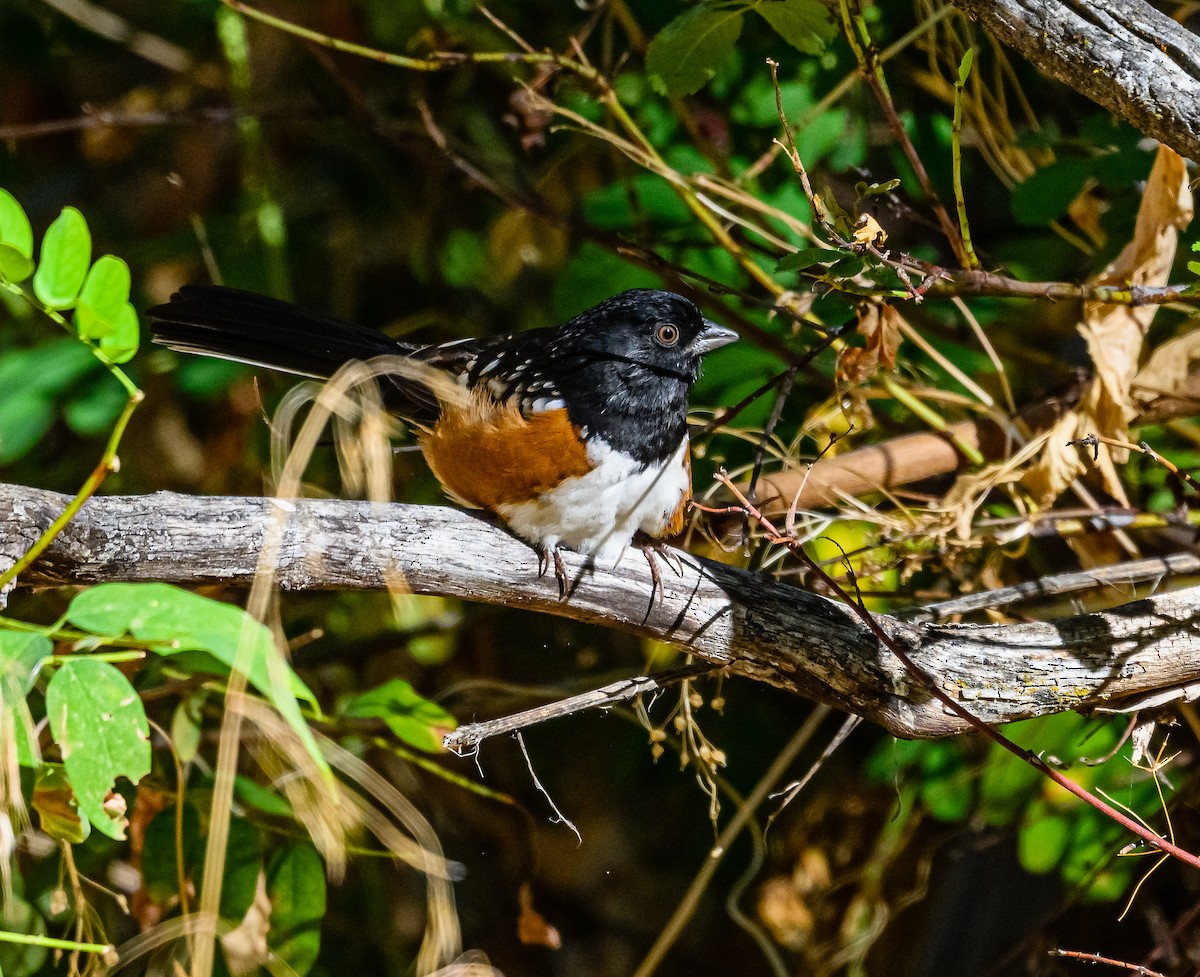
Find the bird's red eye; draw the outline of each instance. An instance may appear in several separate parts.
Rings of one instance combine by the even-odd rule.
[[[673,346],[678,342],[680,335],[679,329],[675,326],[667,323],[658,326],[655,336],[657,342],[664,347],[669,347]]]

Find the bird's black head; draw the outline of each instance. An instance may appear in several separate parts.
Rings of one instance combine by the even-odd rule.
[[[704,318],[695,303],[675,293],[649,289],[632,289],[619,294],[572,319],[565,328],[580,349],[618,364],[624,362],[691,385],[697,377],[702,355],[738,339],[737,334]]]
[[[737,334],[704,318],[694,303],[675,293],[637,288],[622,293],[575,317],[557,332],[553,357],[564,401],[574,423],[646,465],[667,460],[678,448],[687,431],[688,394],[698,375],[702,355],[736,340]]]

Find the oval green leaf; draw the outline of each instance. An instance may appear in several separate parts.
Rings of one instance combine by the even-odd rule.
[[[204,651],[229,668],[242,667],[249,683],[268,699],[296,733],[319,768],[328,774],[329,768],[301,712],[297,699],[308,703],[315,712],[320,713],[318,701],[278,651],[270,631],[240,608],[217,602],[165,584],[135,584],[115,583],[98,585],[74,597],[67,611],[68,619],[81,628],[105,635],[131,634],[141,640],[165,643],[154,651],[165,656],[188,651]]]
[[[42,243],[39,264],[33,278],[33,287],[36,297],[49,308],[62,310],[74,305],[91,263],[91,237],[85,218],[76,208],[66,207],[48,229]]]
[[[1050,812],[1045,805],[1038,804],[1030,810],[1027,823],[1021,828],[1018,841],[1019,861],[1025,870],[1033,874],[1046,874],[1059,866],[1071,837],[1071,824],[1064,814]]]
[[[958,82],[959,86],[965,85],[971,71],[973,60],[973,48],[968,48],[964,54],[961,60],[958,72]]]
[[[710,79],[732,54],[742,28],[743,10],[739,8],[721,9],[702,5],[693,8],[671,21],[651,41],[647,51],[646,66],[648,73],[659,81],[670,95],[689,95],[695,93]]]
[[[22,254],[15,248],[8,244],[0,243],[0,279],[17,284],[26,280],[35,268],[32,259]]]
[[[841,251],[825,248],[807,248],[787,254],[776,263],[776,271],[780,272],[795,271],[801,271],[817,264],[831,264],[844,256]]]
[[[133,357],[139,348],[140,338],[138,316],[131,303],[126,302],[115,316],[112,333],[101,339],[98,344],[107,359],[114,364],[124,363]]]
[[[298,975],[306,974],[316,961],[320,946],[321,926],[326,910],[326,886],[324,864],[312,844],[297,842],[279,851],[271,861],[267,870],[267,894],[271,904],[270,925],[267,936],[269,948]]]
[[[123,260],[112,255],[103,255],[89,270],[79,295],[75,318],[78,334],[83,338],[100,340],[113,335],[119,327],[118,320],[128,304],[131,281],[129,269]]]
[[[33,259],[33,241],[32,230],[29,220],[19,202],[6,190],[0,188],[0,244],[8,246],[27,259]]]
[[[356,718],[376,718],[382,720],[396,737],[414,747],[429,752],[441,752],[443,736],[457,727],[456,719],[441,707],[418,694],[408,682],[400,679],[394,679],[353,699],[343,708],[343,715]]]
[[[83,388],[78,396],[67,402],[63,408],[63,416],[69,428],[75,433],[85,437],[97,436],[108,432],[128,400],[123,389],[107,375],[101,381]]]
[[[792,47],[804,54],[816,55],[823,52],[826,42],[834,36],[836,28],[825,4],[819,0],[769,0],[754,6],[754,10]]]
[[[124,839],[126,820],[123,816],[114,817],[105,810],[104,803],[119,776],[123,776],[135,784],[151,770],[151,756],[148,722],[140,699],[128,680],[112,664],[84,657],[75,657],[64,663],[50,681],[46,693],[46,710],[52,735],[59,745],[64,765],[81,811],[101,833],[118,840]]]
[[[31,450],[49,429],[55,418],[55,408],[53,402],[43,394],[35,391],[17,390],[10,396],[0,396],[0,464],[6,464],[21,458]]]
[[[115,314],[129,299],[131,283],[130,271],[125,261],[111,254],[107,254],[100,257],[92,266],[88,273],[80,294],[80,302],[106,313]]]

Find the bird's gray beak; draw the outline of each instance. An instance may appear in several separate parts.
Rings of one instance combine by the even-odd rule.
[[[702,355],[732,343],[739,338],[738,334],[732,330],[704,318],[702,330],[693,342],[693,348]]]

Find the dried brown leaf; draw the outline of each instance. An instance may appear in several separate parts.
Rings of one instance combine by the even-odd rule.
[[[1037,461],[1022,475],[1021,484],[1041,508],[1049,507],[1087,468],[1078,447],[1068,446],[1068,442],[1076,438],[1079,418],[1073,413],[1060,418],[1047,434]]]
[[[1062,418],[1051,431],[1042,457],[1025,474],[1021,482],[1042,507],[1048,506],[1089,466],[1098,471],[1105,490],[1123,505],[1128,502],[1116,467],[1125,461],[1128,452],[1101,447],[1095,459],[1085,459],[1077,447],[1068,447],[1067,442],[1092,434],[1128,441],[1130,424],[1138,409],[1131,392],[1146,335],[1158,306],[1087,302],[1084,306],[1080,332],[1086,341],[1096,374],[1075,413]],[[1133,238],[1093,283],[1120,287],[1166,284],[1174,259],[1179,231],[1189,223],[1194,213],[1185,162],[1168,147],[1160,147],[1139,207]]]
[[[518,891],[519,910],[518,924],[518,938],[522,944],[543,946],[556,950],[561,948],[562,943],[559,931],[547,922],[545,918],[534,908],[532,890],[529,882],[523,882]]]
[[[1135,306],[1086,302],[1080,328],[1097,372],[1092,394],[1084,399],[1084,409],[1093,423],[1092,433],[1127,441],[1128,423],[1137,413],[1130,397],[1131,383],[1137,372],[1143,341],[1157,310],[1157,305]],[[1164,145],[1159,150],[1139,207],[1133,238],[1116,259],[1095,280],[1096,284],[1121,286],[1166,284],[1174,259],[1179,231],[1188,225],[1194,213],[1185,160]],[[1126,458],[1118,452],[1112,460],[1121,463]]]
[[[1131,387],[1131,397],[1138,411],[1136,423],[1155,423],[1179,415],[1196,413],[1200,405],[1200,327],[1159,346],[1133,379]]]
[[[870,303],[860,307],[857,331],[866,339],[864,347],[847,347],[839,354],[837,375],[839,381],[852,384],[865,382],[881,367],[891,370],[895,368],[897,352],[902,340],[902,317],[891,305]]]

